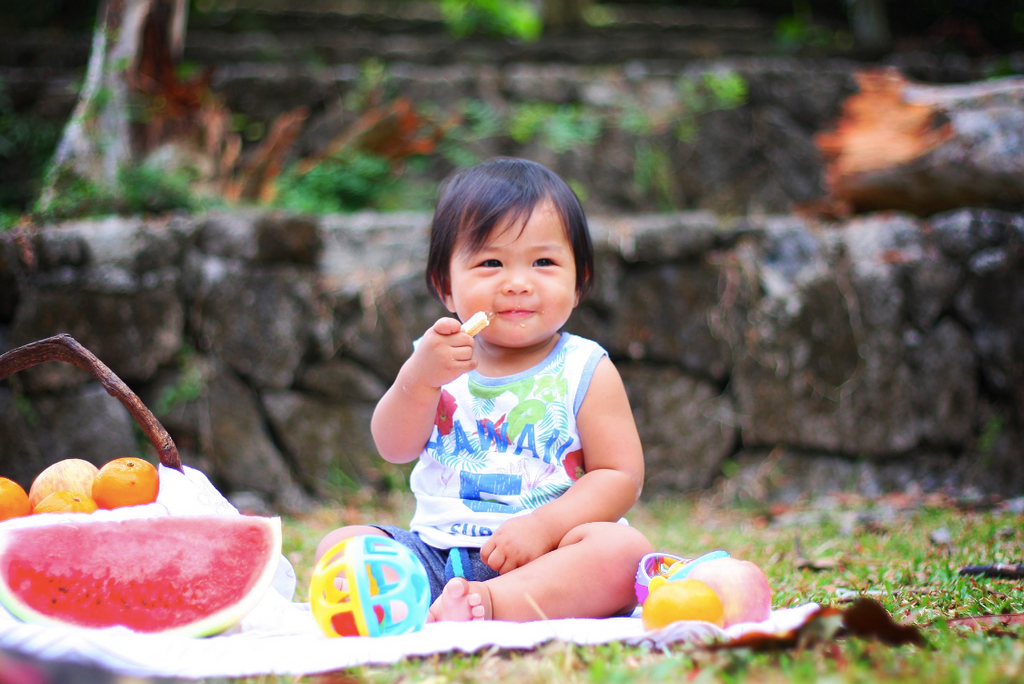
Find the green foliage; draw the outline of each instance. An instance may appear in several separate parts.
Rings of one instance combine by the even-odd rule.
[[[458,112],[462,120],[460,124],[449,130],[439,144],[439,151],[444,158],[459,167],[474,165],[482,160],[468,148],[482,141],[504,134],[505,122],[503,118],[492,106],[482,100],[470,99],[460,103]]]
[[[545,121],[556,111],[557,106],[549,103],[526,103],[518,106],[512,116],[508,127],[509,133],[514,140],[521,144],[525,144],[538,134]]]
[[[152,164],[144,164],[139,166],[122,169],[119,175],[120,196],[119,201],[123,213],[159,213],[178,209],[191,210],[199,208],[199,202],[191,190],[191,185],[196,179],[196,174],[186,168],[169,171]]]
[[[186,169],[166,170],[152,163],[123,168],[119,171],[116,191],[105,188],[79,175],[67,168],[53,169],[48,170],[48,181],[53,183],[54,195],[50,205],[44,208],[37,202],[32,213],[42,220],[61,220],[75,217],[114,214],[156,213],[179,209],[194,210],[202,205],[190,189],[195,175]]]
[[[69,169],[51,167],[46,174],[45,185],[52,185],[54,190],[52,202],[44,209],[38,202],[31,212],[44,221],[54,221],[83,216],[100,216],[116,213],[116,199],[112,192],[73,172]]]
[[[676,83],[678,97],[676,101],[657,110],[641,107],[634,99],[627,99],[614,106],[601,109],[541,102],[526,102],[514,107],[505,117],[482,101],[470,100],[459,105],[463,123],[450,130],[440,145],[442,155],[457,166],[471,165],[480,161],[471,147],[485,140],[507,136],[520,145],[535,142],[558,154],[577,148],[595,145],[606,131],[618,129],[640,138],[654,138],[671,130],[677,139],[685,143],[693,142],[698,130],[700,117],[710,112],[734,109],[746,104],[749,94],[748,83],[742,75],[732,70],[716,70],[679,78]],[[662,139],[648,139],[637,142],[632,186],[639,194],[653,198],[664,211],[674,209],[673,175],[671,146]],[[588,193],[581,185],[575,189],[582,198]]]
[[[673,172],[669,155],[666,149],[654,145],[647,141],[643,141],[637,144],[635,156],[633,181],[634,188],[641,196],[653,195],[662,209],[667,211],[674,209],[673,198]]]
[[[748,84],[741,74],[731,70],[705,72],[701,77],[702,84],[707,94],[707,104],[704,111],[726,110],[740,107],[746,103],[748,95]]]
[[[779,18],[775,26],[775,39],[778,46],[785,51],[795,52],[805,47],[827,49],[848,49],[854,46],[853,36],[846,30],[833,30],[815,22],[812,16],[810,0],[793,0],[793,14]]]
[[[110,89],[104,86],[99,88],[87,103],[88,107],[86,117],[87,120],[94,120],[101,115],[111,101],[113,95]],[[123,70],[127,68],[127,64],[119,69]]]
[[[683,75],[675,81],[679,101],[656,110],[643,107],[632,99],[619,104],[617,113],[613,118],[613,123],[626,132],[638,136],[651,136],[673,127],[677,138],[685,142],[692,141],[698,130],[699,117],[709,112],[733,109],[743,106],[747,102],[749,89],[746,79],[738,72],[731,70],[714,70],[695,75]]]
[[[508,148],[510,140],[520,145],[537,144],[557,154],[594,146],[604,135],[617,129],[648,140],[638,143],[633,174],[633,189],[656,200],[663,209],[673,209],[672,141],[663,136],[673,130],[678,141],[691,142],[698,131],[699,117],[710,112],[741,107],[748,99],[747,81],[735,71],[717,70],[677,79],[678,96],[654,109],[639,106],[635,98],[625,97],[618,103],[598,107],[535,101],[521,103],[501,112],[483,100],[467,99],[458,105],[459,124],[450,124],[451,111],[425,103],[417,111],[427,121],[444,121],[434,156],[417,154],[398,161],[350,148],[300,173],[296,164],[286,169],[277,180],[275,206],[301,212],[322,213],[348,212],[368,208],[382,211],[432,208],[437,184],[431,181],[438,156],[459,167],[478,163],[481,157]],[[61,168],[54,202],[39,219],[56,220],[77,216],[116,213],[149,213],[179,209],[194,210],[213,200],[201,200],[191,191],[198,174],[184,170],[170,172],[155,163],[124,170],[115,189],[100,187]],[[361,65],[358,83],[344,98],[343,106],[357,115],[388,100],[389,76],[384,62],[369,59]],[[252,141],[263,136],[263,127],[238,113],[232,118],[231,127]],[[587,196],[586,189],[577,182],[577,195]],[[0,219],[0,226],[17,220],[12,216]]]
[[[346,109],[358,112],[366,109],[393,95],[388,71],[385,62],[378,58],[371,58],[362,61],[359,66],[359,71],[355,86],[344,98],[343,104]]]
[[[301,212],[324,213],[350,212],[373,206],[395,183],[390,162],[385,158],[366,152],[349,150],[328,158],[306,173],[300,174],[293,165],[283,173],[278,181],[278,193],[275,204],[284,208]]]
[[[511,38],[527,41],[535,41],[541,34],[543,25],[536,5],[528,0],[441,0],[440,4],[442,15],[452,34],[458,37],[466,37],[472,35],[485,35]]]
[[[381,486],[384,491],[389,493],[404,494],[408,495],[411,491],[409,483],[409,477],[411,473],[411,468],[407,465],[400,465],[389,464],[380,467],[380,472],[382,480]]]
[[[176,363],[178,368],[178,375],[173,383],[164,387],[161,391],[154,405],[154,412],[159,415],[164,415],[188,403],[196,401],[203,396],[207,387],[207,381],[202,369],[195,357],[195,353],[191,346],[186,345],[179,350]]]
[[[519,106],[513,111],[508,124],[509,135],[518,143],[524,144],[536,138],[547,148],[557,153],[565,152],[579,145],[589,146],[594,144],[600,135],[602,122],[599,117],[576,105],[557,105],[550,103],[528,103]]]
[[[15,210],[0,208],[0,232],[7,231],[14,227],[17,223],[21,215],[21,213]]]
[[[327,466],[327,473],[324,484],[326,489],[338,500],[343,500],[353,493],[359,490],[360,484],[348,474],[337,460],[332,460]]]
[[[748,84],[741,74],[731,70],[705,72],[698,77],[688,76],[681,77],[676,84],[680,97],[680,110],[676,119],[675,132],[678,139],[685,142],[692,142],[698,130],[699,117],[709,112],[734,109],[744,105],[748,97]]]
[[[633,100],[629,100],[623,104],[618,115],[618,126],[625,131],[635,136],[646,136],[656,133],[663,123],[655,118],[655,113],[650,111]]]

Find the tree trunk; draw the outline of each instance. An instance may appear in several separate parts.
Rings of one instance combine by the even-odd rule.
[[[815,142],[825,161],[824,181],[830,195],[827,201],[840,213],[889,209],[904,210],[923,216],[959,206],[987,206],[1019,209],[1024,203],[1024,78],[1009,78],[962,85],[930,86],[909,82],[895,69],[860,72],[855,76],[861,91],[847,99],[835,130],[817,134]]]
[[[230,128],[231,113],[210,90],[211,68],[189,81],[178,80],[176,60],[184,45],[188,0],[105,0],[100,9],[85,83],[53,159],[36,211],[53,218],[115,210],[142,211],[168,209],[186,200],[173,194],[175,174],[190,179],[190,191],[194,196],[219,195],[232,201],[268,199],[274,195],[273,184],[308,112],[303,107],[283,114],[269,126],[272,134],[250,153],[243,156],[241,137]],[[126,170],[146,168],[152,173],[127,176]]]
[[[129,65],[133,64],[138,53],[143,23],[154,0],[108,0],[100,5],[85,81],[76,106],[58,144],[40,200],[40,207],[44,212],[50,210],[63,192],[77,181],[84,181],[102,192],[115,193],[118,170],[131,160],[129,113],[130,92],[125,76]]]
[[[144,93],[167,83],[154,80],[161,68],[165,71],[173,53],[180,53],[184,41],[187,0],[106,0],[100,4],[85,80],[76,106],[64,130],[52,161],[38,207],[43,214],[89,210],[89,206],[67,207],[70,194],[80,203],[117,203],[120,172],[137,163],[142,151],[133,116],[145,109]]]

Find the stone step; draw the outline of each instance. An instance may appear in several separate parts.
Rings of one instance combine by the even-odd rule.
[[[362,29],[390,33],[411,32],[422,33],[433,32],[448,34],[449,30],[437,2],[353,0],[213,0],[203,3],[201,12],[194,13],[190,19],[193,26],[210,26],[227,31],[245,31],[257,28],[286,31],[315,27],[324,28]],[[773,20],[766,16],[746,9],[725,9],[655,5],[602,3],[596,21],[591,21],[590,26],[613,30],[619,28],[643,28],[649,30],[677,30],[693,32],[719,31],[738,32],[772,32]]]
[[[704,58],[772,53],[773,47],[771,35],[682,35],[667,31],[652,32],[641,28],[564,33],[533,42],[476,38],[455,39],[443,33],[418,35],[400,33],[382,34],[365,31],[339,31],[319,27],[305,32],[249,32],[236,34],[197,29],[189,33],[184,59],[201,64],[224,64],[242,62],[304,63],[333,65],[358,63],[367,59],[434,65],[462,63],[488,63],[501,65],[515,63],[619,64],[634,60],[655,60],[683,62]]]
[[[521,62],[593,65],[616,64],[637,60],[656,60],[683,63],[697,59],[734,56],[772,54],[773,45],[769,35],[727,35],[681,36],[668,32],[651,32],[641,29],[569,33],[530,43],[482,38],[455,39],[443,34],[414,35],[399,33],[346,32],[319,28],[305,32],[255,32],[229,33],[206,29],[191,29],[187,36],[183,59],[198,66],[256,62],[320,65],[356,64],[369,59],[432,65],[463,63],[489,63],[501,65]],[[66,35],[55,45],[52,36],[32,32],[16,36],[0,34],[0,68],[37,68],[57,70],[83,70],[87,62],[92,45],[88,35]]]
[[[612,105],[611,93],[633,92],[639,105],[647,104],[643,99],[660,96],[678,100],[680,93],[664,92],[664,83],[681,77],[731,69],[747,78],[751,99],[779,99],[786,96],[786,89],[805,91],[819,78],[845,79],[862,64],[848,59],[821,60],[786,56],[733,55],[729,57],[683,60],[632,59],[619,64],[589,65],[528,61],[493,64],[470,61],[447,64],[434,64],[398,59],[385,67],[389,92],[408,96],[416,102],[452,106],[465,99],[512,103],[542,102],[604,106]],[[338,100],[358,86],[361,67],[358,61],[342,64],[255,60],[260,45],[271,45],[255,40],[250,44],[253,60],[240,62],[209,61],[215,66],[213,88],[227,97],[229,108],[252,119],[268,121],[282,111],[302,104],[321,111],[327,100]],[[17,112],[32,112],[46,119],[66,116],[77,97],[83,69],[42,66],[0,66],[0,86]],[[983,79],[993,65],[987,61],[922,53],[893,55],[886,63],[898,67],[912,79],[930,82],[960,82]],[[816,119],[822,111],[812,108],[804,118]],[[791,84],[778,91],[780,82]],[[206,45],[215,50],[212,39]]]
[[[387,67],[386,97],[407,96],[422,110],[432,109],[440,120],[470,104],[487,105],[499,121],[499,129],[475,140],[462,140],[460,151],[481,159],[497,155],[523,156],[543,162],[579,184],[589,196],[588,209],[641,210],[662,206],[711,209],[731,214],[788,211],[793,204],[822,197],[820,161],[813,135],[832,125],[843,99],[853,91],[852,73],[859,64],[845,59],[822,61],[795,58],[735,57],[729,59],[695,61],[685,65],[668,62],[637,61],[624,65],[599,67],[563,64],[464,64],[435,66],[396,62]],[[360,92],[362,75],[358,65],[327,66],[252,62],[222,65],[214,73],[213,88],[246,125],[263,126],[285,111],[303,105],[311,112],[293,149],[301,157],[322,149],[362,111],[342,104]],[[74,78],[55,78],[52,70],[38,69],[0,69],[0,76],[17,107],[63,122],[75,103]],[[540,103],[564,108],[563,115],[596,119],[596,133],[590,138],[572,141],[564,149],[540,133],[525,140],[512,137],[510,123],[524,107]],[[747,90],[736,106],[695,111],[679,83],[699,83],[706,73],[730,69],[741,76]],[[968,81],[983,77],[978,64],[910,54],[895,62],[912,76],[926,80]],[[425,168],[404,176],[426,186],[436,183],[451,170],[451,160],[436,154]],[[625,126],[622,116],[632,110],[649,120],[647,130]],[[676,133],[680,120],[691,127],[691,137],[682,138]],[[637,181],[660,164],[660,180]],[[646,144],[646,158],[637,150]]]
[[[667,132],[673,125],[663,121],[649,133],[604,127],[592,148],[553,152],[537,142],[520,143],[505,134],[470,146],[478,159],[500,153],[544,158],[553,165],[580,169],[581,180],[612,207],[637,208],[633,172],[637,141],[645,140],[673,157],[675,207],[709,207],[728,212],[787,211],[790,202],[808,199],[821,191],[812,134],[830,124],[842,98],[852,90],[851,72],[864,64],[850,58],[774,54],[769,23],[750,13],[618,6],[615,24],[584,31],[553,33],[534,43],[480,38],[452,39],[432,3],[380,3],[357,0],[234,0],[232,4],[215,0],[218,13],[192,14],[184,58],[197,67],[214,66],[214,88],[243,123],[257,131],[283,112],[303,104],[311,112],[296,152],[303,155],[319,149],[358,113],[342,103],[362,87],[363,65],[371,58],[386,63],[386,97],[401,95],[447,114],[469,102],[486,103],[507,118],[519,106],[537,103],[578,106],[603,118],[629,104],[650,119],[686,112],[678,86],[681,76],[699,80],[706,71],[737,70],[749,88],[743,106],[730,112],[712,112],[691,143],[681,143]],[[41,32],[0,35],[0,93],[18,115],[55,128],[61,127],[74,106],[90,50],[90,36]],[[915,79],[933,82],[969,81],[986,77],[1001,57],[975,61],[956,55],[896,54],[885,60]],[[707,162],[703,171],[695,174],[684,160],[690,155]],[[0,165],[0,181],[26,176]]]
[[[686,60],[736,54],[764,54],[776,51],[770,23],[749,12],[707,13],[666,9],[620,11],[621,19],[603,26],[576,31],[548,33],[533,43],[490,37],[454,38],[438,17],[375,14],[360,5],[341,4],[347,11],[303,8],[272,11],[253,1],[248,8],[193,17],[187,34],[184,59],[201,65],[246,62],[273,62],[327,64],[356,63],[369,58],[434,65],[461,62],[561,62],[581,64],[619,63],[635,59]],[[66,34],[46,30],[0,34],[0,67],[83,68],[88,59],[92,38],[86,33]]]

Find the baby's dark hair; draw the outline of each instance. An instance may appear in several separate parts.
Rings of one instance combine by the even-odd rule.
[[[458,239],[465,237],[464,248],[473,251],[482,248],[497,228],[514,225],[525,226],[535,207],[545,200],[550,200],[566,231],[573,253],[576,272],[576,291],[581,299],[590,287],[593,273],[594,255],[586,218],[577,196],[559,176],[542,165],[523,159],[499,157],[453,173],[442,185],[431,228],[426,280],[429,292],[442,303],[450,288],[450,265]]]

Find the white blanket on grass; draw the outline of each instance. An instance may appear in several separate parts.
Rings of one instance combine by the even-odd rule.
[[[320,632],[306,606],[289,603],[274,592],[267,593],[270,599],[253,612],[266,611],[264,617],[287,613],[290,630],[279,625],[255,625],[251,614],[237,633],[199,639],[140,634],[121,628],[98,630],[8,622],[0,623],[0,647],[48,659],[93,664],[123,675],[184,678],[237,677],[265,675],[307,675],[367,664],[390,664],[406,658],[453,652],[471,653],[489,647],[528,649],[552,640],[581,644],[595,644],[618,641],[634,644],[648,642],[657,647],[672,642],[736,636],[752,630],[770,631],[791,629],[801,624],[816,606],[776,610],[767,622],[732,626],[724,632],[708,622],[678,622],[659,632],[645,633],[639,618],[573,619],[517,623],[502,622],[432,623],[419,631],[401,636],[328,638]]]
[[[818,607],[814,604],[774,611],[767,621],[732,626],[725,631],[705,622],[678,622],[658,632],[645,632],[639,617],[603,619],[572,619],[539,621],[527,623],[489,622],[428,624],[418,632],[398,636],[327,638],[316,625],[308,604],[292,602],[296,576],[283,556],[277,579],[260,604],[227,634],[204,638],[141,634],[122,628],[94,630],[61,625],[24,624],[0,610],[0,647],[44,659],[97,665],[117,673],[130,676],[199,678],[314,674],[366,664],[388,664],[405,658],[452,652],[471,653],[487,647],[526,649],[554,640],[580,644],[595,644],[619,641],[636,644],[647,642],[655,646],[681,641],[736,637],[751,631],[785,632],[801,624]],[[99,513],[93,516],[116,518],[236,512],[199,471],[186,468],[186,475],[161,469],[161,495],[155,505]],[[0,525],[0,529],[40,524],[42,516],[8,521]]]

